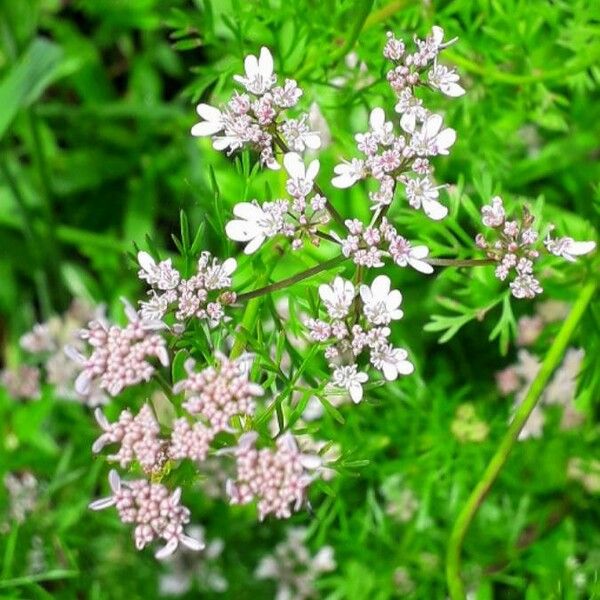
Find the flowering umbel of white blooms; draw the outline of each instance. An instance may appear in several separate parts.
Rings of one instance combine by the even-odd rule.
[[[495,196],[488,205],[481,208],[482,222],[491,232],[487,237],[480,233],[476,238],[477,246],[485,251],[487,256],[497,262],[495,274],[500,281],[511,279],[509,286],[512,294],[517,299],[525,298],[530,299],[543,292],[543,288],[533,272],[534,264],[544,249],[551,254],[572,262],[579,256],[592,252],[597,245],[592,241],[578,242],[569,237],[553,239],[549,233],[542,246],[540,236],[534,225],[535,217],[524,206],[520,219],[508,219],[501,196]],[[555,228],[551,224],[550,231]]]
[[[307,600],[316,596],[315,582],[321,574],[334,571],[336,567],[333,548],[329,546],[324,546],[313,556],[306,545],[307,535],[307,530],[303,528],[289,528],[286,533],[286,539],[276,546],[273,553],[262,558],[254,574],[259,579],[271,579],[277,582],[277,592],[276,599],[281,600]]]
[[[310,130],[307,113],[301,113],[292,118],[287,116],[287,110],[296,106],[303,93],[294,80],[288,79],[281,85],[276,85],[277,77],[274,73],[273,57],[267,47],[263,47],[258,58],[252,55],[247,56],[244,63],[245,71],[244,75],[235,75],[233,79],[245,89],[243,93],[236,92],[221,110],[204,103],[197,105],[197,113],[203,120],[192,128],[191,133],[195,136],[211,136],[215,150],[225,150],[229,154],[244,147],[249,147],[259,151],[261,163],[272,169],[281,168],[275,157],[276,147],[287,148],[300,152],[306,149],[318,149],[321,144],[318,133]]]
[[[242,435],[235,450],[237,473],[236,479],[228,481],[226,490],[232,504],[246,504],[258,499],[258,508],[260,521],[270,514],[278,518],[289,518],[293,511],[299,510],[305,500],[306,490],[308,486],[317,475],[313,472],[322,465],[318,456],[302,454],[293,435],[288,432],[277,438],[275,449],[266,448],[256,449],[258,433],[249,432]]]
[[[98,381],[100,387],[113,396],[117,395],[126,387],[149,381],[156,368],[149,360],[155,359],[164,366],[170,364],[165,339],[155,331],[164,327],[161,321],[143,319],[129,304],[125,303],[125,311],[130,323],[123,328],[116,325],[110,325],[102,319],[93,320],[88,324],[88,328],[81,331],[80,336],[92,347],[92,354],[87,358],[73,347],[65,348],[70,355],[83,369],[75,381],[75,389],[83,395],[87,394],[93,382]]]
[[[162,321],[169,310],[173,309],[177,322],[193,317],[207,320],[213,328],[226,317],[223,306],[235,300],[235,295],[228,291],[231,287],[231,276],[237,265],[236,259],[230,258],[221,263],[208,252],[202,252],[197,264],[197,273],[185,280],[172,265],[170,259],[157,262],[146,252],[138,252],[138,259],[140,269],[137,275],[151,287],[149,300],[141,302],[140,315],[145,319],[152,321]]]
[[[306,323],[313,341],[326,345],[325,355],[333,371],[332,382],[335,386],[346,390],[354,403],[359,403],[363,397],[363,386],[368,380],[368,375],[358,363],[365,354],[371,365],[382,373],[385,379],[389,381],[396,380],[399,375],[407,375],[413,372],[414,368],[405,349],[394,347],[389,341],[391,330],[387,325],[403,316],[401,308],[402,296],[398,290],[392,290],[390,278],[381,274],[375,278],[370,286],[362,284],[358,290],[351,282],[338,276],[334,280],[331,285],[323,284],[319,287],[319,294],[327,314],[324,319],[309,319]]]
[[[185,534],[184,527],[190,521],[190,511],[180,503],[181,490],[178,488],[171,493],[165,486],[144,480],[122,481],[114,470],[109,473],[109,481],[112,492],[111,496],[92,502],[89,507],[95,511],[115,506],[122,522],[135,524],[134,537],[136,547],[140,550],[156,539],[162,539],[166,544],[154,555],[160,560],[174,553],[180,543],[193,550],[198,551],[204,547],[204,543]]]

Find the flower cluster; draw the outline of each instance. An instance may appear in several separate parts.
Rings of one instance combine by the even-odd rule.
[[[129,467],[134,460],[138,461],[145,473],[159,472],[167,458],[166,446],[159,438],[160,428],[150,407],[146,403],[135,416],[127,409],[121,412],[117,422],[110,424],[99,407],[95,412],[96,420],[104,432],[95,442],[91,448],[94,453],[100,452],[106,445],[119,444],[119,449],[117,453],[107,457],[108,462],[116,462],[123,468]]]
[[[156,369],[150,360],[155,358],[164,366],[170,364],[165,339],[155,331],[164,327],[163,322],[144,319],[129,305],[125,302],[125,311],[130,323],[123,328],[116,325],[110,325],[103,319],[92,320],[80,333],[80,337],[92,347],[92,354],[87,358],[72,345],[65,348],[72,360],[79,364],[82,369],[75,382],[75,390],[82,395],[88,394],[93,384],[97,382],[100,388],[107,391],[111,396],[116,396],[125,388],[149,381]]]
[[[240,84],[246,91],[240,94],[236,92],[222,110],[204,103],[197,105],[197,113],[203,120],[192,128],[191,133],[195,136],[211,136],[215,150],[225,150],[229,154],[244,147],[249,147],[259,151],[261,163],[271,169],[279,169],[279,164],[275,157],[276,147],[289,148],[300,153],[307,149],[316,149],[320,147],[321,141],[318,133],[310,130],[308,114],[303,113],[291,119],[285,115],[286,110],[295,107],[303,93],[294,80],[286,79],[283,85],[276,85],[278,79],[274,73],[273,59],[269,49],[262,47],[258,58],[252,54],[245,58],[245,75],[235,75],[234,80]]]
[[[112,492],[111,496],[92,502],[89,507],[93,510],[99,510],[114,506],[117,510],[119,517],[123,523],[135,524],[134,537],[136,547],[140,550],[156,539],[161,539],[166,543],[155,555],[158,560],[169,556],[182,544],[193,550],[198,551],[204,547],[204,543],[185,534],[184,527],[190,521],[190,511],[180,503],[181,490],[177,488],[172,494],[164,485],[149,482],[145,480],[121,481],[116,471],[112,470],[109,475],[109,481]]]
[[[228,480],[227,491],[232,504],[246,504],[258,499],[259,519],[263,520],[268,514],[273,514],[278,518],[289,518],[293,510],[299,510],[304,501],[307,487],[315,477],[314,471],[320,467],[321,461],[317,456],[303,454],[299,449],[294,436],[288,432],[278,438],[274,450],[268,448],[256,449],[258,433],[250,432],[240,436],[235,453],[237,473],[236,480]]]
[[[306,545],[307,531],[302,528],[291,528],[287,530],[286,539],[275,547],[273,554],[263,557],[256,570],[256,578],[261,579],[274,579],[277,583],[277,598],[286,598],[298,600],[305,600],[316,595],[315,581],[321,574],[335,570],[336,566],[333,549],[329,546],[324,546],[313,557]]]
[[[39,483],[36,477],[30,472],[26,472],[20,473],[7,473],[4,478],[4,484],[9,496],[9,509],[8,513],[13,520],[18,523],[23,523],[26,519],[27,515],[35,510],[38,501],[39,487]]]
[[[483,225],[492,230],[488,240],[481,232],[476,237],[477,246],[486,252],[487,257],[498,263],[495,272],[496,277],[503,282],[512,277],[509,287],[513,296],[519,299],[531,299],[544,291],[533,273],[534,264],[544,247],[548,253],[572,262],[579,256],[593,251],[596,245],[594,241],[578,242],[569,237],[553,239],[549,231],[543,245],[539,243],[540,235],[534,227],[535,218],[526,207],[523,207],[521,218],[508,219],[502,199],[496,195],[489,204],[482,207],[481,212]],[[555,227],[550,226],[550,232]]]
[[[297,250],[302,247],[304,239],[308,239],[313,245],[319,245],[318,227],[327,224],[330,219],[327,209],[327,199],[316,191],[314,182],[320,167],[319,161],[315,159],[306,167],[301,156],[293,151],[284,155],[284,165],[288,175],[286,189],[291,199],[279,199],[261,204],[256,201],[236,203],[232,212],[236,218],[226,223],[226,234],[232,240],[246,243],[244,253],[250,254],[256,251],[266,240],[281,234],[292,240],[292,249]]]
[[[40,377],[40,371],[37,367],[25,365],[20,365],[13,369],[8,368],[0,371],[0,384],[4,386],[10,397],[22,400],[37,400],[41,398]]]
[[[371,365],[382,372],[386,380],[393,381],[400,375],[412,374],[414,368],[408,357],[406,350],[392,346],[388,339],[391,331],[388,325],[394,320],[400,319],[404,314],[400,308],[402,296],[398,290],[391,290],[391,281],[387,276],[381,275],[375,278],[371,286],[361,285],[358,291],[351,282],[340,277],[336,277],[331,285],[323,284],[319,287],[319,295],[324,305],[327,315],[326,320],[316,319],[308,319],[307,325],[311,339],[316,342],[326,344],[325,356],[333,370],[332,382],[335,386],[347,390],[354,403],[359,403],[363,396],[363,384],[368,381],[368,374],[360,370],[357,362],[364,353],[368,354]]]
[[[193,317],[207,320],[213,328],[225,318],[224,305],[235,301],[235,294],[229,291],[232,283],[231,276],[237,265],[236,259],[230,258],[222,262],[203,251],[197,263],[197,272],[191,277],[185,280],[173,266],[170,259],[157,262],[146,252],[140,251],[137,256],[140,267],[138,274],[151,288],[149,292],[150,299],[141,303],[140,313],[143,319],[151,321],[162,321],[169,310],[173,309],[176,321],[180,322]]]
[[[90,385],[85,395],[79,394],[75,389],[75,380],[79,372],[78,366],[67,355],[64,351],[65,344],[70,346],[81,352],[85,349],[85,342],[79,338],[79,331],[91,320],[103,318],[104,307],[93,308],[86,302],[75,299],[64,314],[51,317],[45,322],[36,324],[33,329],[22,336],[20,340],[21,347],[37,361],[42,364],[45,375],[45,381],[54,386],[56,395],[67,400],[76,400],[93,407],[104,404],[108,401],[107,395],[96,385]]]
[[[383,258],[390,258],[397,266],[404,267],[408,266],[422,273],[429,274],[433,273],[433,267],[426,261],[430,250],[424,245],[413,246],[407,239],[400,235],[394,226],[389,222],[387,218],[383,217],[380,224],[365,227],[363,223],[357,219],[345,221],[349,234],[346,238],[339,238],[343,255],[352,259],[355,264],[371,268],[379,268],[384,266]]]
[[[174,393],[185,391],[188,396],[182,407],[192,416],[199,416],[208,423],[214,434],[223,431],[234,433],[230,420],[235,416],[248,417],[253,416],[255,409],[255,397],[263,395],[264,391],[262,387],[248,380],[249,372],[253,359],[252,355],[246,354],[236,360],[232,360],[218,352],[219,368],[209,367],[199,372],[194,372],[194,361],[190,359],[186,362],[185,367],[188,377],[178,382],[174,387]]]
[[[448,213],[447,208],[439,202],[439,191],[446,185],[435,185],[432,178],[433,168],[428,159],[438,155],[447,155],[456,138],[456,133],[452,128],[443,127],[443,116],[430,112],[415,94],[417,87],[427,86],[452,97],[461,96],[465,91],[458,83],[458,76],[455,71],[437,63],[438,53],[456,40],[443,43],[444,32],[440,27],[434,27],[429,37],[424,40],[415,40],[417,48],[413,54],[407,53],[403,41],[396,39],[390,32],[383,52],[385,57],[395,63],[386,76],[397,96],[396,112],[400,114],[400,132],[395,133],[393,121],[387,121],[384,110],[378,106],[370,112],[369,131],[355,135],[358,150],[363,158],[355,158],[337,165],[334,170],[336,174],[332,181],[333,186],[344,188],[350,187],[359,181],[370,177],[378,182],[378,190],[369,193],[372,211],[382,211],[392,203],[398,183],[403,185],[407,201],[411,207],[423,210],[427,216],[435,220],[443,219]]]

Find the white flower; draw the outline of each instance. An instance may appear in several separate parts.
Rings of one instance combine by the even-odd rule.
[[[385,275],[380,275],[375,278],[370,287],[364,284],[360,286],[360,294],[364,307],[363,311],[365,316],[369,322],[375,325],[382,325],[389,324],[391,320],[397,320],[402,318],[403,312],[399,307],[402,301],[402,294],[397,290],[390,290],[391,286],[390,278]]]
[[[234,241],[248,242],[244,249],[244,254],[251,254],[257,250],[267,238],[272,237],[281,231],[283,224],[283,214],[279,211],[273,210],[267,211],[255,203],[243,202],[235,205],[233,213],[238,219],[231,220],[227,223],[225,228],[227,236]]]
[[[433,273],[433,269],[431,265],[423,260],[429,253],[429,249],[423,245],[413,247],[405,238],[398,236],[390,242],[389,251],[395,263],[402,267],[410,266],[416,270],[425,274],[429,274]]]
[[[414,365],[406,359],[408,355],[405,349],[399,348],[395,348],[388,344],[380,344],[371,350],[370,359],[374,367],[382,371],[386,380],[391,381],[396,380],[399,375],[410,375],[414,370]]]
[[[414,118],[407,114],[403,115],[401,119],[401,126],[406,132],[411,134],[410,146],[415,153],[420,156],[426,156],[445,155],[449,154],[449,148],[456,142],[456,132],[451,128],[442,129],[443,119],[441,115],[433,113],[426,116],[419,131],[417,128]]]
[[[332,285],[322,284],[319,287],[319,295],[323,302],[329,315],[334,319],[339,319],[343,318],[347,315],[355,296],[355,289],[352,283],[338,276],[334,280]]]
[[[146,281],[150,285],[155,286],[162,290],[170,290],[175,288],[179,284],[180,278],[179,272],[172,267],[171,259],[164,260],[157,264],[150,254],[141,250],[137,256],[138,262],[141,268],[138,272],[139,278]]]
[[[426,215],[434,220],[440,220],[447,216],[449,210],[436,199],[440,196],[438,190],[446,186],[440,186],[434,187],[430,179],[426,177],[425,178],[409,179],[406,183],[406,193],[409,203],[412,207],[417,209],[422,207]]]
[[[336,368],[333,374],[333,382],[335,386],[345,389],[349,392],[351,398],[354,403],[358,403],[362,400],[363,394],[362,384],[368,380],[368,375],[363,372],[358,372],[358,368],[356,364],[345,366],[341,366]]]
[[[223,115],[219,109],[207,104],[202,103],[197,106],[196,110],[199,116],[204,120],[194,125],[191,130],[192,136],[201,137],[214,135],[224,129],[225,125]]]
[[[206,267],[204,275],[206,289],[211,290],[229,288],[231,285],[231,276],[237,267],[237,261],[233,258],[228,258],[221,264],[217,259],[213,259],[212,265]]]
[[[281,129],[287,143],[291,149],[298,152],[302,152],[307,148],[315,150],[321,147],[321,141],[319,133],[315,131],[311,131],[307,123],[308,115],[304,114],[298,119],[289,119],[283,122]]]
[[[244,61],[245,71],[245,76],[237,75],[233,76],[234,80],[242,85],[250,92],[256,95],[261,95],[268,91],[274,84],[276,79],[273,73],[273,58],[268,48],[262,46],[259,58],[253,55],[247,56]]]
[[[169,305],[169,295],[167,294],[158,295],[153,291],[150,300],[140,302],[140,312],[142,319],[152,321],[158,321],[162,320],[168,309]]]
[[[378,106],[371,111],[369,120],[370,128],[379,143],[383,145],[388,145],[393,142],[394,137],[393,134],[393,123],[389,121],[385,122],[385,113],[383,109]]]
[[[569,237],[565,237],[554,239],[552,239],[549,234],[544,243],[548,251],[554,255],[563,258],[568,261],[572,262],[576,261],[576,257],[590,253],[596,248],[596,243],[593,241],[576,241]]]
[[[294,152],[291,152],[284,155],[284,166],[290,176],[286,184],[286,188],[290,195],[297,198],[307,196],[313,188],[314,182],[320,167],[319,161],[315,158],[306,168],[300,155]]]
[[[331,182],[333,186],[343,189],[350,187],[359,180],[364,178],[366,174],[364,161],[357,159],[352,159],[351,163],[346,161],[335,166],[334,171],[336,175]]]
[[[502,198],[498,196],[492,198],[490,205],[486,205],[481,208],[482,220],[483,224],[489,227],[495,228],[504,224],[506,216],[505,210],[504,210]]]
[[[458,84],[459,76],[455,70],[442,65],[435,64],[431,71],[429,71],[428,76],[429,84],[434,88],[438,89],[444,94],[450,97],[459,97],[465,94],[464,88]]]

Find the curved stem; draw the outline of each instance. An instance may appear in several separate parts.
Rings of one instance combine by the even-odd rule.
[[[311,277],[321,272],[334,267],[346,260],[346,257],[340,255],[290,277],[251,291],[237,295],[236,301],[246,301],[290,286],[298,282]]]
[[[445,266],[464,267],[487,266],[495,263],[495,259],[458,259],[436,258],[426,258],[422,261],[434,266]]]
[[[534,408],[550,377],[562,358],[573,334],[596,290],[597,282],[591,281],[583,287],[572,309],[551,346],[538,373],[521,404],[518,408],[508,429],[482,476],[470,495],[455,521],[450,537],[447,550],[446,573],[448,586],[452,600],[461,600],[465,598],[464,587],[460,576],[461,558],[461,550],[467,532],[481,504],[498,476],[518,438],[520,432]]]

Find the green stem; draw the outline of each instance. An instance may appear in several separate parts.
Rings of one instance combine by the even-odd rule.
[[[311,277],[321,272],[332,268],[344,261],[347,257],[340,255],[290,277],[251,291],[237,295],[236,301],[243,301],[250,300],[269,293],[286,288],[298,282]]]
[[[498,476],[518,438],[520,432],[534,408],[550,377],[560,361],[581,319],[596,290],[597,282],[591,281],[584,286],[549,350],[538,373],[521,404],[518,408],[508,429],[482,476],[470,495],[455,521],[450,537],[447,550],[446,569],[447,583],[452,600],[461,600],[465,598],[464,587],[460,575],[462,546],[468,530],[479,508]]]

